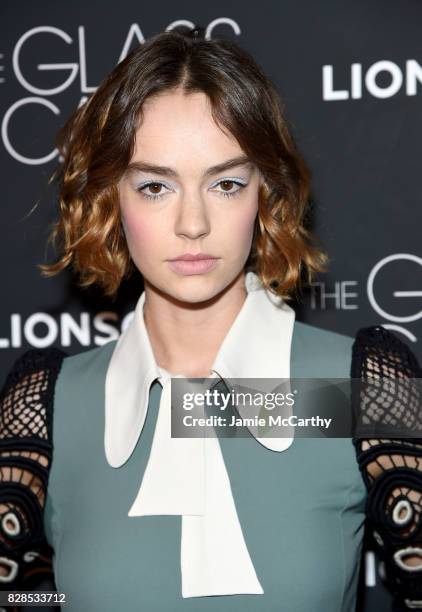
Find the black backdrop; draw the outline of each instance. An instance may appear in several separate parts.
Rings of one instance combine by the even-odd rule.
[[[73,354],[115,339],[132,311],[142,287],[139,275],[123,285],[117,302],[111,303],[94,290],[78,291],[67,272],[51,280],[42,278],[35,264],[52,260],[53,252],[44,250],[48,228],[56,213],[56,196],[47,181],[58,160],[52,143],[55,132],[72,110],[86,99],[112,67],[134,47],[153,34],[183,23],[208,27],[208,36],[233,38],[250,51],[276,84],[286,104],[288,121],[313,177],[312,201],[314,229],[331,258],[329,273],[319,276],[296,307],[298,319],[352,336],[362,326],[380,324],[397,332],[420,358],[422,339],[422,278],[420,182],[420,155],[422,79],[422,3],[417,0],[356,0],[352,3],[341,0],[284,0],[247,5],[239,0],[202,3],[187,0],[140,3],[133,0],[73,2],[19,0],[1,3],[0,38],[0,154],[2,174],[1,213],[3,280],[0,323],[0,372],[3,379],[13,360],[28,347],[58,346]],[[389,597],[380,583],[379,567],[369,551],[363,569],[365,576],[365,611],[389,608]]]

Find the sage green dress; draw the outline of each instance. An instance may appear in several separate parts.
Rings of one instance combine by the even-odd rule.
[[[65,359],[54,389],[53,454],[44,518],[47,538],[55,552],[53,561],[57,590],[67,595],[67,612],[136,612],[202,611],[231,612],[351,612],[355,609],[365,515],[366,490],[357,462],[351,438],[295,438],[290,448],[280,453],[265,448],[253,438],[221,438],[220,442],[241,526],[250,555],[265,594],[182,598],[181,593],[180,555],[181,516],[154,516],[128,517],[128,510],[138,491],[150,451],[162,388],[157,380],[151,386],[146,422],[133,454],[122,467],[115,469],[107,463],[104,451],[104,392],[106,372],[116,341]],[[349,378],[353,338],[295,321],[291,353],[291,378]]]

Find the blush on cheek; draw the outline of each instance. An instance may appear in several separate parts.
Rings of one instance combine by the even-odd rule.
[[[140,215],[139,211],[127,210],[124,216],[124,223],[126,239],[129,251],[134,261],[139,263],[151,259],[160,259],[164,258],[166,247],[169,242],[169,229],[159,214],[152,217],[145,215]]]
[[[127,239],[132,240],[137,242],[140,241],[144,242],[148,237],[151,237],[152,233],[148,223],[145,219],[140,219],[139,216],[130,211],[126,212],[122,219],[122,223],[125,230]]]

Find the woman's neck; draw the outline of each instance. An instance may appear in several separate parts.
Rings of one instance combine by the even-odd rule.
[[[172,373],[180,373],[187,377],[207,377],[222,343],[243,305],[247,295],[245,284],[245,276],[243,272],[215,298],[199,304],[190,304],[172,300],[145,283],[144,321],[157,365]]]

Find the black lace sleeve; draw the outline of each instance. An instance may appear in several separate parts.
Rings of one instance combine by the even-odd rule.
[[[422,398],[421,387],[422,371],[414,354],[407,345],[392,332],[380,326],[359,329],[355,339],[352,352],[351,378],[363,380],[365,384],[352,388],[352,404],[357,424],[353,440],[356,449],[358,462],[368,493],[366,511],[368,544],[377,554],[383,566],[385,582],[393,597],[393,612],[422,609]],[[367,433],[372,430],[381,434],[372,436]]]
[[[52,430],[53,402],[55,382],[66,353],[56,348],[30,349],[15,361],[0,392],[0,590],[29,590],[43,578],[52,577],[51,562],[51,549],[46,541],[43,526],[43,513],[47,489],[48,476],[52,455]]]

